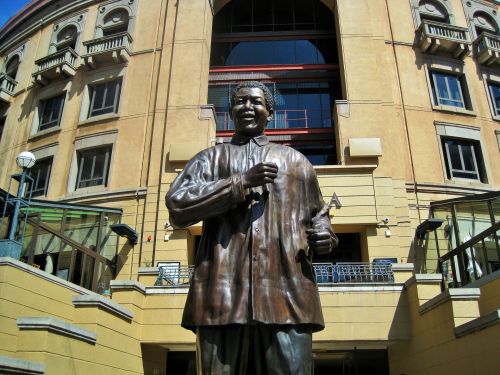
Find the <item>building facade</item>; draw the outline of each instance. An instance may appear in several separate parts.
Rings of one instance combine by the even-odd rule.
[[[240,80],[262,80],[274,93],[276,112],[265,133],[274,141],[299,149],[313,164],[340,243],[332,255],[313,260],[327,328],[314,336],[315,373],[376,374],[498,373],[500,262],[500,19],[498,3],[488,0],[33,0],[0,29],[0,177],[1,239],[6,239],[14,217],[16,157],[21,151],[31,151],[38,160],[27,173],[34,181],[27,187],[29,204],[21,209],[15,239],[23,245],[19,258],[0,257],[0,373],[53,374],[194,374],[195,335],[179,326],[202,224],[178,231],[171,226],[164,200],[170,184],[190,158],[205,147],[229,141],[233,131],[228,105],[232,89]]]

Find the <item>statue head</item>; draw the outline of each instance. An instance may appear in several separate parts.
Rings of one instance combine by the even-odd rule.
[[[262,134],[268,122],[272,117],[274,105],[274,101],[271,91],[263,84],[256,81],[250,81],[239,84],[234,90],[231,97],[231,110],[230,114],[235,124],[235,133],[248,136],[257,136]]]

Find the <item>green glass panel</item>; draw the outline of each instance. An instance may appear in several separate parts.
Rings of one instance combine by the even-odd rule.
[[[70,238],[74,241],[92,250],[96,249],[100,215],[98,212],[86,211],[78,211],[68,210],[64,230],[64,235]]]
[[[110,226],[114,224],[118,224],[120,221],[120,215],[116,214],[106,214],[102,233],[101,244],[101,255],[109,260],[113,260],[117,252],[118,240],[118,235],[111,230]]]
[[[472,238],[492,226],[488,205],[486,201],[479,202],[464,202],[455,204],[456,210],[456,218],[458,226],[459,236],[459,244],[464,243],[468,239]]]

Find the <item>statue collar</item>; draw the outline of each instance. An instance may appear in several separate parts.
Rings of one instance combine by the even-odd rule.
[[[256,137],[249,137],[239,134],[235,134],[232,138],[231,142],[232,144],[241,145],[246,144],[251,141],[252,141],[259,146],[263,146],[269,143],[269,140],[267,136],[263,134]]]

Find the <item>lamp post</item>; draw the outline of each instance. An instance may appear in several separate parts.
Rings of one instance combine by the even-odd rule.
[[[16,197],[11,197],[7,193],[2,219],[6,217],[6,212],[8,204],[13,204],[13,209],[10,222],[10,226],[8,236],[6,240],[0,240],[0,256],[8,256],[16,259],[20,258],[24,233],[24,228],[22,235],[17,242],[15,238],[21,206],[28,207],[31,198],[31,194],[28,194],[28,200],[25,199],[25,186],[26,182],[32,182],[29,186],[30,190],[32,189],[32,185],[33,179],[28,174],[28,169],[34,166],[36,159],[34,155],[30,152],[24,151],[19,154],[16,158],[16,163],[23,171],[19,174],[15,174],[11,176],[11,182],[9,185],[9,194],[12,180],[18,180],[18,185]]]

